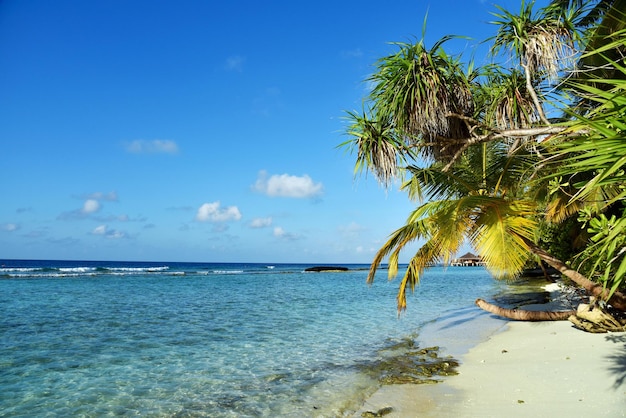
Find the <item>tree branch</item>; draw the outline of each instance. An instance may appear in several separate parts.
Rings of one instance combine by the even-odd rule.
[[[450,168],[462,154],[466,150],[471,146],[481,143],[504,138],[515,138],[553,134],[562,132],[567,128],[563,127],[551,126],[545,126],[547,127],[528,128],[504,130],[493,130],[486,134],[472,138],[455,140],[447,140],[444,138],[441,139],[450,144],[455,144],[462,143],[462,146],[449,161],[443,169],[444,172],[449,170]]]
[[[526,86],[529,93],[532,99],[541,120],[545,125],[551,125],[544,113],[542,106],[534,89],[532,85],[530,72],[525,64],[521,64],[524,70],[526,81]]]

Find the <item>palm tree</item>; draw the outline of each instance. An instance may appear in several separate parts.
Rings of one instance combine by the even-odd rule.
[[[536,211],[536,205],[534,201],[521,197],[521,186],[518,175],[527,168],[520,166],[531,163],[532,158],[525,159],[517,155],[510,156],[501,143],[490,143],[469,149],[458,164],[448,171],[443,171],[441,162],[426,168],[412,166],[406,167],[412,176],[402,185],[411,197],[420,198],[423,202],[408,218],[406,224],[394,232],[377,253],[371,266],[367,281],[371,283],[380,264],[388,257],[389,277],[397,275],[399,254],[409,243],[419,240],[426,241],[413,257],[400,284],[398,295],[398,310],[406,309],[406,290],[415,288],[424,270],[433,263],[440,261],[449,262],[467,238],[483,257],[490,271],[499,279],[520,273],[529,257],[524,240],[533,238],[536,222],[533,217]],[[483,167],[484,171],[476,168]]]
[[[542,9],[537,14],[533,13],[534,0],[528,3],[522,0],[520,12],[516,14],[510,12],[499,6],[500,13],[493,13],[499,20],[491,22],[499,26],[498,31],[494,38],[491,51],[495,55],[504,49],[517,58],[519,65],[523,70],[525,77],[527,91],[532,99],[537,113],[542,123],[550,125],[543,108],[541,91],[537,91],[538,86],[544,81],[553,82],[558,80],[561,72],[565,69],[570,69],[574,68],[576,44],[578,37],[573,21],[577,18],[577,14],[565,15],[559,8],[552,6]]]
[[[428,50],[423,40],[412,43],[397,43],[398,51],[379,60],[377,64],[378,70],[368,80],[375,85],[371,93],[372,113],[379,119],[389,121],[398,135],[404,139],[407,147],[416,147],[424,157],[440,160],[454,153],[460,141],[469,137],[468,126],[457,118],[451,118],[450,114],[472,116],[473,107],[468,76],[464,73],[459,61],[454,57],[448,56],[443,49],[443,44],[451,37],[444,37]]]
[[[537,177],[536,168],[544,169],[544,146],[536,139],[546,135],[556,135],[563,140],[565,133],[571,134],[573,128],[554,123],[546,117],[543,105],[548,96],[545,90],[564,69],[553,65],[560,58],[573,57],[578,35],[573,21],[580,18],[580,13],[562,13],[558,7],[550,6],[533,15],[532,4],[523,4],[519,16],[500,9],[498,34],[494,37],[493,53],[508,50],[519,59],[519,69],[504,70],[495,65],[465,73],[458,58],[446,54],[443,49],[447,36],[428,50],[423,42],[397,44],[399,51],[378,61],[377,70],[369,79],[375,85],[369,97],[369,112],[349,112],[352,123],[348,132],[354,138],[342,145],[357,151],[356,171],[371,170],[386,187],[395,178],[407,178],[402,187],[413,198],[420,200],[421,204],[407,219],[406,224],[394,232],[374,257],[367,282],[372,281],[380,264],[388,257],[390,279],[397,274],[399,254],[410,242],[421,241],[425,242],[411,259],[398,291],[398,310],[406,309],[406,289],[413,290],[425,268],[435,261],[448,261],[466,239],[480,252],[491,272],[499,278],[517,275],[531,254],[547,262],[590,292],[610,301],[615,307],[626,310],[626,297],[617,291],[610,294],[602,287],[547,253],[535,243],[537,224],[546,206],[526,196],[540,196],[530,189],[546,183],[529,181]],[[425,167],[407,164],[422,156]]]

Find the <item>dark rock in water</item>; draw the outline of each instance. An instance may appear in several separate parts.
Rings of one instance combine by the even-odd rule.
[[[314,267],[306,268],[305,271],[308,272],[322,272],[327,271],[325,272],[332,271],[348,271],[348,268],[339,266],[316,266]]]
[[[393,408],[391,407],[385,407],[375,412],[370,411],[362,412],[361,416],[365,418],[382,417],[389,414],[393,412]]]
[[[546,268],[545,271],[539,267],[535,267],[537,268],[532,268],[524,269],[521,274],[521,277],[529,278],[532,277],[543,277],[547,275],[548,277],[559,276],[560,272],[556,269],[551,267]]]
[[[459,365],[458,361],[451,358],[442,358],[438,356],[439,351],[439,347],[434,346],[421,349],[402,352],[396,355],[386,356],[374,362],[363,365],[363,371],[373,377],[378,379],[380,383],[384,385],[401,384],[434,384],[440,382],[439,377],[450,376],[458,374],[456,370]]]

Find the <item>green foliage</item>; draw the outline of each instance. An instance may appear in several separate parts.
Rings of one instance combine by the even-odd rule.
[[[404,137],[409,144],[421,144],[419,150],[424,156],[440,159],[442,154],[447,155],[455,150],[427,144],[431,142],[437,143],[440,138],[465,138],[468,134],[467,126],[456,119],[448,117],[450,113],[472,116],[473,108],[468,77],[458,59],[444,53],[443,44],[452,37],[448,36],[443,38],[428,49],[423,40],[412,43],[394,43],[398,48],[397,52],[380,59],[377,64],[377,71],[368,79],[374,86],[370,95],[370,100],[373,104],[372,111],[378,118],[389,119],[399,134]]]
[[[576,12],[566,16],[558,7],[550,6],[535,13],[533,9],[534,1],[528,2],[522,1],[520,10],[517,14],[510,12],[501,7],[496,5],[500,12],[492,14],[499,19],[491,23],[498,25],[498,31],[493,40],[492,51],[494,55],[502,50],[506,50],[519,59],[521,64],[529,74],[539,77],[547,77],[555,81],[562,67],[569,68],[574,68],[575,42],[578,38],[573,21],[577,17]]]
[[[574,262],[574,257],[585,245],[587,238],[587,234],[580,228],[582,227],[576,217],[570,217],[560,223],[540,222],[537,232],[537,243],[550,254],[556,258],[565,262],[570,263]]]
[[[350,152],[357,154],[354,174],[358,174],[370,168],[382,184],[389,186],[393,179],[397,177],[400,170],[400,166],[407,163],[407,158],[413,157],[410,149],[406,147],[401,138],[397,134],[388,118],[374,118],[366,113],[347,112],[347,118],[350,124],[346,132],[354,139],[340,144],[340,147],[348,148]]]
[[[498,67],[493,68],[485,77],[485,81],[480,87],[483,91],[484,123],[502,129],[514,129],[530,127],[539,120],[536,109],[528,90],[524,74],[520,71],[515,69],[506,71]]]
[[[581,215],[581,220],[587,223],[591,243],[579,256],[579,264],[585,273],[601,282],[604,286],[610,289],[610,295],[626,284],[626,229],[626,211],[618,218],[615,214],[608,217],[604,213],[593,216],[590,211],[584,211]]]
[[[574,81],[568,84],[588,104],[586,113],[582,115],[573,113],[568,131],[553,140],[556,150],[553,157],[560,163],[556,174],[561,178],[569,178],[574,191],[569,201],[581,205],[580,220],[588,225],[588,231],[591,235],[590,244],[578,258],[580,268],[599,280],[613,292],[626,281],[626,261],[623,256],[626,249],[626,217],[622,211],[616,215],[608,213],[616,207],[623,207],[626,197],[626,68],[618,63],[607,58],[604,53],[610,50],[626,49],[626,29],[611,35],[613,41],[586,55],[604,56],[604,65],[613,68],[613,74],[620,77],[612,79],[595,78],[588,82]]]
[[[422,202],[408,217],[405,225],[396,230],[378,252],[372,264],[368,278],[371,283],[379,265],[388,257],[388,274],[390,279],[397,275],[400,252],[410,243],[420,241],[425,242],[412,258],[401,282],[398,297],[398,310],[406,309],[406,291],[415,289],[425,268],[437,262],[450,262],[463,243],[469,242],[480,252],[493,275],[498,278],[514,278],[525,266],[529,256],[524,239],[532,238],[538,223],[532,215],[536,213],[536,203],[532,200],[519,197],[519,193],[524,190],[518,176],[532,166],[532,159],[520,158],[528,155],[519,149],[517,154],[509,155],[499,143],[495,142],[468,149],[463,158],[448,171],[443,171],[437,162],[426,168],[411,166],[407,169],[411,177],[402,186],[409,196]]]
[[[356,153],[355,174],[371,170],[385,187],[395,178],[403,179],[402,188],[418,205],[402,226],[393,232],[374,258],[367,281],[372,281],[380,264],[387,260],[390,278],[397,276],[400,254],[411,242],[422,244],[410,261],[398,292],[398,310],[406,309],[406,291],[415,289],[425,268],[438,261],[448,262],[466,241],[477,250],[496,278],[515,277],[531,258],[530,252],[538,242],[561,260],[577,260],[582,268],[613,291],[626,283],[626,216],[610,212],[623,206],[626,194],[626,30],[606,30],[626,26],[624,15],[619,8],[626,0],[585,2],[557,1],[535,12],[532,3],[523,2],[518,14],[499,8],[491,51],[496,59],[503,50],[513,55],[513,69],[494,64],[476,68],[445,52],[443,46],[451,37],[445,37],[428,49],[423,41],[393,44],[398,51],[378,60],[370,81],[373,87],[366,101],[367,112],[348,112],[350,140],[340,145]],[[543,106],[562,110],[563,115],[558,124],[546,117]],[[584,214],[585,232],[578,223],[578,214]],[[579,63],[581,72],[567,73]],[[585,251],[575,258],[580,245]],[[578,49],[587,44],[588,51]],[[548,97],[557,97],[547,104]]]

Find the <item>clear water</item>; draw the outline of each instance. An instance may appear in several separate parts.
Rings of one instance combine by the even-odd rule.
[[[305,265],[148,263],[4,261],[0,270],[0,415],[6,417],[61,416],[144,416],[217,417],[344,416],[357,409],[361,401],[376,388],[377,382],[364,374],[361,367],[381,355],[381,350],[406,338],[416,339],[420,328],[442,315],[452,316],[457,309],[465,315],[477,297],[492,297],[501,288],[483,268],[433,268],[427,271],[422,283],[410,300],[408,311],[398,319],[395,302],[398,281],[388,282],[384,269],[373,286],[366,286],[367,266],[348,265],[349,272],[304,273]]]

